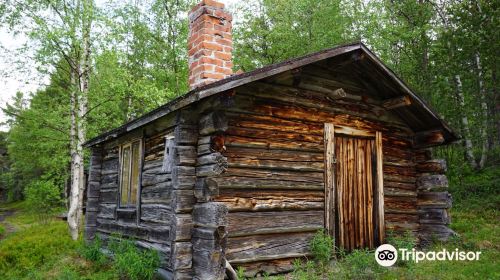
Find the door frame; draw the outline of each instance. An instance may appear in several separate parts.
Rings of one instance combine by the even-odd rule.
[[[324,123],[324,157],[325,170],[324,174],[325,194],[325,217],[324,222],[326,233],[335,238],[336,246],[338,243],[339,234],[336,216],[337,203],[336,196],[336,170],[335,166],[336,162],[335,155],[335,134],[359,137],[373,137],[375,141],[376,161],[376,181],[375,179],[376,188],[374,192],[374,206],[377,210],[377,220],[373,228],[378,232],[378,240],[374,240],[382,245],[385,238],[384,200],[383,185],[383,162],[382,133],[379,131],[372,131],[344,126],[336,125],[332,123]]]

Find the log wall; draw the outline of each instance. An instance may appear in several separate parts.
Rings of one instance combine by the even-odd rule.
[[[432,158],[432,150],[428,149],[420,149],[416,151],[416,157],[418,177],[416,184],[418,198],[417,203],[418,207],[419,225],[419,238],[422,244],[425,245],[437,240],[441,241],[445,241],[456,233],[448,227],[451,222],[450,209],[452,204],[451,195],[448,191],[448,181],[445,174],[447,167],[445,160]]]
[[[327,95],[301,91],[289,92],[286,87],[270,84],[255,84],[237,89],[231,106],[226,106],[225,113],[229,124],[224,133],[223,140],[226,149],[222,154],[227,160],[228,170],[221,175],[212,179],[219,190],[215,200],[224,203],[228,208],[228,241],[226,255],[231,264],[244,267],[248,275],[254,275],[260,271],[275,273],[289,270],[294,257],[310,256],[309,243],[316,231],[324,228],[324,158],[323,127],[326,122],[363,129],[381,131],[383,136],[384,170],[385,225],[386,231],[403,232],[410,231],[416,234],[419,228],[416,185],[417,174],[411,140],[413,133],[405,124],[375,101],[362,96],[351,99],[330,99]]]
[[[131,238],[135,240],[137,246],[142,248],[153,249],[159,252],[161,263],[159,274],[162,278],[173,279],[192,279],[192,247],[191,243],[192,211],[194,203],[194,187],[196,180],[195,167],[196,159],[197,127],[188,117],[190,112],[180,111],[175,114],[175,118],[170,118],[168,122],[169,126],[159,129],[158,125],[153,124],[143,130],[106,144],[103,148],[93,152],[91,164],[87,206],[90,211],[86,218],[86,236],[90,241],[96,233],[106,244],[117,236],[124,238]],[[143,154],[140,185],[140,202],[136,208],[122,210],[118,207],[119,195],[119,145],[132,138],[138,137],[142,139],[143,147]],[[169,155],[165,158],[165,150],[166,138],[172,139]]]

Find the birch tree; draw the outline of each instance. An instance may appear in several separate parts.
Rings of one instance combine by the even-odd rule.
[[[86,139],[86,120],[90,71],[91,67],[91,40],[92,24],[94,17],[94,5],[93,0],[55,0],[33,1],[27,0],[21,1],[7,0],[0,9],[1,23],[9,26],[14,32],[23,32],[28,36],[30,45],[34,50],[37,62],[43,65],[41,70],[49,73],[60,66],[59,62],[62,58],[68,66],[67,70],[70,77],[70,106],[71,124],[68,132],[70,136],[71,168],[71,179],[68,214],[68,223],[71,236],[75,241],[78,237],[79,227],[82,216],[84,181],[84,157],[83,144]]]

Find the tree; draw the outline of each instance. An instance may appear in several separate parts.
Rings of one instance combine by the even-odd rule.
[[[69,90],[70,94],[70,106],[69,111],[71,116],[70,133],[71,167],[71,190],[69,199],[68,222],[72,238],[77,240],[82,211],[84,184],[84,159],[83,144],[86,138],[86,119],[88,104],[88,94],[92,59],[91,54],[92,45],[91,41],[92,25],[95,16],[93,0],[48,0],[39,2],[27,0],[22,1],[8,0],[3,4],[0,15],[4,24],[9,24],[12,29],[25,32],[36,46],[36,58],[43,65],[49,65],[43,70],[47,71],[60,66],[59,60],[65,60],[70,78]]]

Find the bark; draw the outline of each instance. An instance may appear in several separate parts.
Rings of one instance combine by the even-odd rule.
[[[75,59],[75,65],[71,68],[73,89],[71,96],[71,145],[71,169],[72,173],[71,178],[71,185],[70,204],[68,212],[68,223],[72,239],[77,241],[82,217],[83,202],[85,185],[84,170],[84,157],[83,144],[86,138],[86,115],[88,108],[88,93],[90,73],[90,51],[91,45],[90,36],[92,12],[92,0],[84,0],[82,4],[83,6],[81,25],[82,31],[82,39],[81,44],[82,56]]]
[[[496,123],[497,134],[496,135],[496,140],[494,140],[497,146],[500,146],[500,97],[498,93],[497,86],[497,76],[496,67],[494,67],[492,73],[493,94],[493,98],[494,100],[493,104],[494,108],[494,112]]]
[[[76,103],[77,95],[77,89],[76,82],[78,74],[72,69],[71,72],[71,91],[70,96],[71,110],[70,114],[71,114],[70,140],[71,142],[71,183],[69,201],[68,217],[67,219],[71,235],[75,241],[78,237],[78,207],[79,187],[78,183],[80,179],[80,174],[78,171],[78,163],[81,162],[78,155],[77,149],[76,149],[78,140],[77,137],[77,101]]]
[[[489,149],[488,136],[488,120],[489,116],[488,112],[488,108],[486,100],[486,91],[484,85],[483,69],[482,71],[480,54],[477,51],[475,55],[478,76],[479,92],[480,98],[482,118],[483,118],[482,123],[480,130],[481,139],[482,143],[481,156],[477,168],[482,169],[486,162],[487,157],[487,153]]]
[[[462,127],[463,138],[465,149],[465,156],[471,167],[475,169],[477,168],[477,164],[475,160],[473,152],[473,148],[470,133],[469,122],[465,110],[465,104],[464,95],[462,89],[462,84],[460,76],[458,74],[454,76],[455,86],[455,93],[456,93],[460,108],[462,112],[462,119],[461,117]]]

